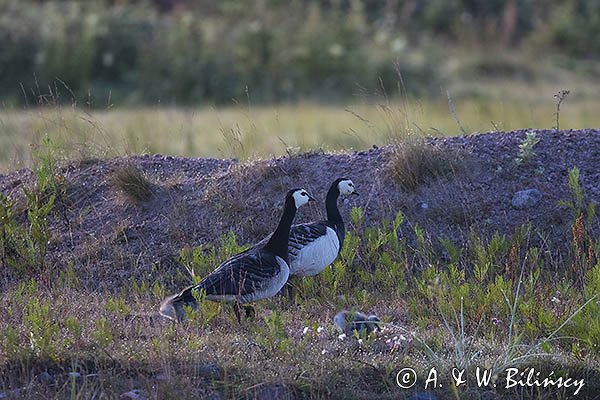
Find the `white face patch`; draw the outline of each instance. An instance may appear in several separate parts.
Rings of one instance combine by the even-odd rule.
[[[340,194],[345,195],[349,195],[355,192],[355,188],[353,182],[350,180],[343,180],[338,183],[338,187]]]
[[[309,202],[310,197],[308,193],[303,189],[299,189],[293,193],[293,197],[295,202],[296,209],[297,209]]]

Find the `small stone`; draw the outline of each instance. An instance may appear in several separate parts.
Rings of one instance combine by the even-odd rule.
[[[130,391],[120,395],[119,400],[147,400],[148,398],[144,392],[142,390],[138,389],[134,389]]]
[[[512,201],[512,206],[517,209],[523,209],[532,207],[536,205],[542,198],[542,194],[539,190],[535,189],[527,189],[525,190],[519,191],[514,194]]]

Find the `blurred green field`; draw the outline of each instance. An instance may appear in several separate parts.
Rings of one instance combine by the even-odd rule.
[[[0,37],[10,38],[0,60],[0,173],[31,165],[33,151],[47,134],[65,159],[99,158],[148,152],[194,157],[232,157],[242,160],[320,149],[330,151],[367,148],[411,135],[447,135],[527,128],[550,128],[555,126],[556,99],[552,96],[563,88],[572,91],[559,112],[561,129],[600,127],[598,80],[600,69],[596,23],[600,10],[594,1],[509,2],[501,1],[486,5],[467,1],[387,2],[278,2],[251,1],[257,7],[245,7],[234,1],[171,2],[37,1],[8,0],[0,3]],[[164,10],[157,3],[170,3]]]
[[[49,135],[63,158],[72,160],[118,156],[129,154],[156,153],[194,157],[237,158],[241,160],[267,157],[316,149],[330,151],[368,148],[374,144],[381,145],[409,135],[426,135],[433,136],[529,128],[550,128],[555,126],[555,100],[549,92],[535,99],[537,91],[532,91],[532,96],[458,99],[451,102],[440,100],[426,102],[413,100],[387,101],[341,105],[325,105],[313,103],[275,106],[243,106],[224,108],[148,108],[95,111],[59,106],[55,107],[0,111],[0,170],[4,172],[31,165],[32,153],[45,135]],[[563,102],[560,113],[560,128],[571,129],[600,126],[600,98],[572,95]]]

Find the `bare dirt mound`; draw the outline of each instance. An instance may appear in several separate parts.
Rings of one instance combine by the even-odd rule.
[[[144,279],[151,282],[158,277],[171,276],[170,281],[160,282],[177,288],[185,283],[169,271],[179,270],[176,259],[181,248],[215,242],[232,229],[243,243],[253,243],[269,233],[277,223],[285,191],[292,187],[304,187],[322,201],[329,185],[335,178],[344,176],[352,178],[362,196],[340,201],[340,209],[347,222],[351,206],[362,207],[365,219],[363,227],[377,225],[384,219],[393,219],[399,210],[406,214],[406,222],[399,228],[410,244],[417,224],[436,242],[438,237],[447,237],[459,245],[464,244],[472,231],[489,238],[493,233],[510,234],[528,221],[557,252],[566,244],[572,220],[571,212],[557,203],[571,198],[568,183],[568,171],[578,166],[587,202],[600,202],[600,170],[596,167],[600,156],[600,129],[568,131],[535,131],[539,140],[530,159],[520,164],[514,163],[528,131],[498,132],[459,137],[428,139],[428,143],[461,158],[454,173],[449,176],[431,178],[410,191],[406,190],[390,175],[388,166],[396,148],[392,146],[357,152],[328,154],[314,153],[254,162],[242,165],[232,160],[192,159],[153,155],[70,164],[61,170],[68,187],[62,212],[53,215],[50,225],[52,234],[47,259],[59,270],[71,262],[87,289],[113,291],[127,284],[130,279]],[[127,163],[133,163],[154,185],[154,197],[141,205],[127,201],[111,182],[111,176]],[[25,216],[22,186],[34,184],[32,171],[22,170],[6,175],[0,175],[0,190],[21,206],[23,221]],[[514,193],[527,189],[537,189],[542,197],[533,207],[517,208],[512,204]],[[306,221],[325,217],[321,202],[300,212],[296,221]],[[3,282],[9,284],[14,281],[8,272]]]

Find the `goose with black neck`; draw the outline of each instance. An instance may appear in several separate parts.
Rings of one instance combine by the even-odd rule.
[[[345,237],[345,226],[337,204],[339,196],[358,195],[353,182],[347,178],[338,178],[331,184],[326,197],[326,206],[327,220],[323,221],[294,225],[290,231],[289,243],[290,275],[311,276],[321,272],[336,259],[343,245]]]
[[[307,203],[314,200],[305,189],[293,189],[288,192],[285,199],[284,210],[278,226],[268,240],[261,242],[247,250],[225,261],[197,284],[187,287],[177,294],[167,297],[160,306],[160,314],[172,320],[185,320],[185,305],[197,310],[198,304],[197,299],[199,293],[203,293],[207,300],[233,303],[238,323],[240,319],[240,305],[249,303],[274,296],[287,282],[290,270],[288,262],[288,239],[290,228],[298,208]],[[250,307],[246,307],[246,316],[254,310]]]

